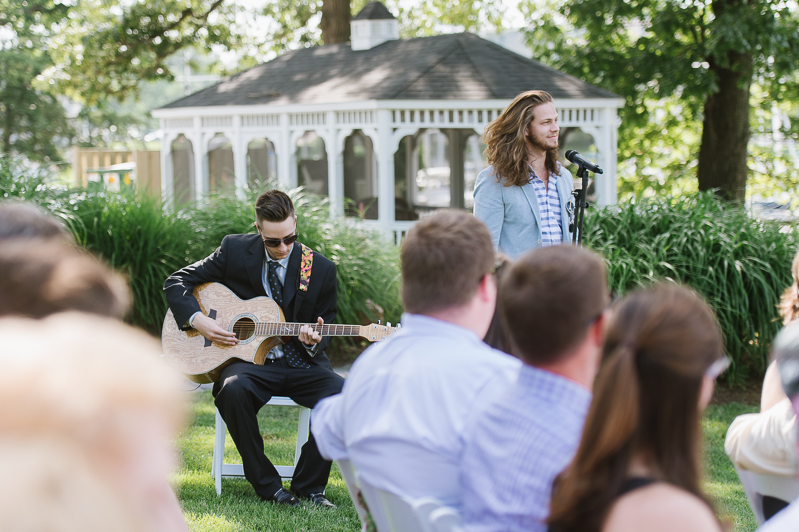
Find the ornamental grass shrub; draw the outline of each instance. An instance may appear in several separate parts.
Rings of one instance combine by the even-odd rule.
[[[199,204],[175,210],[163,208],[157,199],[139,197],[130,191],[91,191],[55,185],[53,173],[20,168],[9,159],[0,157],[0,198],[15,198],[32,202],[63,220],[78,242],[128,278],[133,296],[133,308],[126,320],[159,336],[167,308],[162,289],[165,278],[173,272],[210,254],[227,234],[253,232],[255,192],[246,192],[243,198],[217,195]],[[402,311],[399,295],[399,250],[378,232],[342,219],[330,221],[328,201],[297,189],[289,192],[296,204],[300,241],[329,258],[337,265],[338,289],[338,323],[356,324],[381,319],[398,323]]]
[[[591,213],[587,216],[584,243],[604,256],[608,269],[610,288],[620,294],[659,280],[668,280],[690,286],[703,296],[715,310],[733,364],[727,375],[731,383],[740,382],[750,376],[761,375],[765,368],[771,341],[781,326],[777,306],[781,294],[791,282],[790,266],[799,242],[795,225],[752,219],[741,206],[724,202],[709,191],[678,198],[658,198],[609,207]]]

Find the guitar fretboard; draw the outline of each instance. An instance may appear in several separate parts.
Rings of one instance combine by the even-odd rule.
[[[314,324],[292,323],[286,323],[282,322],[278,323],[261,322],[255,324],[255,335],[264,336],[299,336],[301,327],[308,325],[313,331],[318,332],[323,336],[359,336],[361,327],[357,325],[342,325],[328,324],[322,325]]]

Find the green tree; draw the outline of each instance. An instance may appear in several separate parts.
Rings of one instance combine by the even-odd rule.
[[[536,56],[574,75],[625,96],[620,136],[622,156],[647,158],[646,143],[640,143],[634,132],[668,136],[669,120],[676,127],[701,122],[701,136],[694,156],[684,162],[689,166],[695,161],[699,190],[718,189],[723,198],[744,200],[747,177],[747,149],[750,138],[751,91],[754,80],[775,99],[786,95],[785,85],[795,85],[796,62],[799,57],[799,35],[794,5],[778,0],[567,0],[560,3],[541,3],[524,0],[521,6],[532,22],[528,37]]]
[[[48,26],[60,20],[66,10],[62,5],[49,1],[33,6],[24,3],[2,0],[0,4],[0,28],[7,29],[0,38],[0,153],[13,154],[25,154],[30,160],[47,162],[59,160],[58,145],[69,140],[74,133],[67,119],[65,109],[48,87],[39,86],[37,80],[46,69],[53,65],[47,49]]]

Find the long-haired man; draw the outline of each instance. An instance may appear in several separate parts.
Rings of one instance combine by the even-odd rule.
[[[551,95],[544,91],[534,90],[519,94],[500,116],[489,124],[483,134],[489,166],[480,173],[476,181],[474,214],[486,224],[491,234],[494,247],[514,259],[530,249],[555,245],[570,241],[568,204],[573,189],[572,176],[558,161],[558,116]]]

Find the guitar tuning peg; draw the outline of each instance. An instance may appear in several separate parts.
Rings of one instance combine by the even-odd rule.
[[[400,324],[397,324],[396,328],[400,329],[401,328],[402,328],[401,322]]]
[[[391,327],[391,323],[389,322],[387,322],[387,327],[391,328],[389,327]]]
[[[379,319],[378,321],[378,325],[381,325],[382,320]]]

